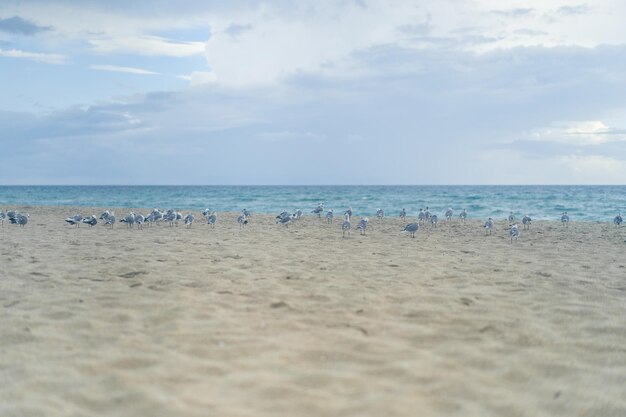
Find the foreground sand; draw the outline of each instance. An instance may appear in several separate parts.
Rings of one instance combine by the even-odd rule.
[[[342,239],[338,220],[332,226],[310,217],[286,229],[273,224],[272,216],[254,216],[248,229],[239,231],[234,214],[221,214],[216,230],[199,222],[191,229],[162,226],[137,230],[64,226],[62,219],[76,212],[71,208],[27,208],[32,220],[24,230],[6,223],[0,231],[0,416],[612,416],[626,416],[626,230],[608,224],[574,223],[566,230],[556,223],[539,222],[511,246],[501,220],[493,236],[485,238],[478,222],[443,224],[436,230],[423,229],[414,240],[398,233],[402,223],[397,219],[371,220],[367,236]]]

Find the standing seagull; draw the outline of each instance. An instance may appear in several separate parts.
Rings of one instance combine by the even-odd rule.
[[[288,226],[294,219],[294,217],[290,215],[286,215],[288,216],[280,217],[280,215],[277,219],[276,224],[280,224],[286,226],[284,227],[288,228]]]
[[[243,214],[246,218],[251,216],[251,211],[247,209],[244,208],[242,211]]]
[[[17,213],[16,212],[16,216],[12,219],[12,223],[20,225],[22,227],[24,227],[28,222],[29,218],[29,214],[24,215]]]
[[[515,223],[516,219],[516,218],[513,212],[510,212],[509,217],[508,215],[508,220],[510,224],[511,224]]]
[[[432,215],[430,218],[431,223],[433,227],[437,227],[438,221],[438,216],[436,215]]]
[[[237,221],[240,227],[241,228],[248,224],[247,216],[246,218],[245,214],[242,214],[238,216]]]
[[[97,219],[95,215],[92,215],[88,217],[83,219],[82,218],[82,222],[89,225],[89,227],[94,227],[97,223]]]
[[[623,220],[621,214],[622,213],[618,213],[618,214],[614,219],[613,221],[616,226],[619,227],[623,222]]]
[[[120,222],[126,223],[128,228],[133,228],[135,223],[135,214],[131,211],[128,215],[120,220]]]
[[[353,214],[352,207],[350,207],[344,212],[345,213],[343,214],[348,216],[348,221],[352,216]]]
[[[384,210],[380,208],[379,208],[376,213],[377,217],[377,218],[381,219],[384,218]]]
[[[520,232],[519,231],[517,224],[512,224],[509,233],[511,239],[511,243],[512,243],[514,238],[517,240],[518,237]]]
[[[446,220],[449,221],[451,220],[453,215],[453,211],[452,208],[448,208],[446,212],[445,213]]]
[[[561,217],[561,222],[564,227],[568,227],[568,224],[570,220],[569,215],[568,216],[567,212],[564,212]]]
[[[410,223],[405,226],[405,228],[401,231],[410,233],[412,238],[416,237],[415,236],[415,234],[419,229],[419,224],[417,223]]]
[[[319,203],[317,207],[313,210],[311,212],[318,215],[318,218],[321,218],[321,213],[323,212],[324,208],[324,203],[322,202],[320,203]]]
[[[367,234],[365,233],[369,220],[368,218],[364,218],[362,219],[361,219],[357,226],[357,229],[359,229],[361,235],[365,236]]]
[[[136,214],[135,217],[135,222],[137,225],[138,229],[143,230],[143,224],[144,224],[146,219],[143,215],[139,214]]]
[[[188,229],[192,227],[192,223],[195,221],[195,217],[191,212],[184,217],[184,222]]]
[[[334,212],[333,208],[332,210],[331,208],[326,214],[327,223],[329,223],[329,224],[333,222]]]
[[[350,221],[350,217],[348,213],[346,212],[344,220],[341,227],[342,227],[342,237],[346,238],[345,237],[347,232],[348,236],[350,236],[351,225]]]
[[[426,214],[423,208],[420,208],[420,211],[418,215],[418,222],[420,223],[426,220]]]
[[[217,216],[215,211],[212,212],[212,213],[207,216],[207,223],[211,226],[209,227],[215,228],[215,225],[217,220]]]
[[[405,220],[406,218],[406,212],[405,208],[401,208],[403,209],[401,210],[399,216],[401,220]]]
[[[177,216],[175,211],[171,209],[168,209],[166,213],[163,216],[163,220],[168,222],[169,227],[173,227],[176,221]]]
[[[525,215],[522,219],[523,227],[525,229],[529,229],[532,221],[531,217],[529,215]]]
[[[72,217],[70,217],[64,220],[69,224],[78,227],[79,227],[79,225],[82,221],[83,220],[83,216],[81,214],[77,214]]]
[[[462,222],[465,223],[467,217],[467,213],[466,209],[463,209],[459,216]]]
[[[490,236],[494,225],[494,223],[492,217],[488,218],[484,225],[485,231],[485,235],[489,234]]]

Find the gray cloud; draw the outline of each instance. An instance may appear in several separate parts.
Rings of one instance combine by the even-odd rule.
[[[563,6],[558,9],[556,13],[563,16],[582,15],[587,14],[591,12],[591,8],[586,4],[579,4],[581,5],[569,6]]]
[[[534,14],[535,10],[531,8],[512,8],[514,9],[500,10],[493,10],[490,12],[499,16],[513,18],[525,17]]]
[[[2,19],[0,19],[0,31],[2,31],[14,34],[25,35],[29,36],[44,32],[53,30],[53,26],[42,26],[38,25],[31,21],[22,18],[18,16],[13,16],[13,17]]]

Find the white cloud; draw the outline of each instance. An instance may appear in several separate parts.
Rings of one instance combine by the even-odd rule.
[[[35,52],[30,52],[13,49],[7,50],[0,49],[0,57],[16,58],[32,60],[35,61],[45,63],[58,65],[66,63],[67,56],[60,54],[41,53]]]
[[[192,42],[174,41],[159,37],[153,36],[116,36],[112,37],[102,37],[90,39],[89,42],[94,48],[96,52],[104,54],[121,53],[133,53],[141,55],[154,56],[184,57],[194,55],[203,54],[204,48],[204,42]]]
[[[559,123],[554,123],[551,127],[538,130],[534,132],[531,137],[533,140],[540,141],[555,142],[573,145],[598,145],[611,142],[626,141],[626,130],[611,128],[601,121],[597,120],[591,121],[578,121]]]
[[[108,65],[92,65],[88,68],[95,70],[124,73],[140,75],[156,75],[159,73],[139,68]]]
[[[188,75],[182,75],[177,78],[183,79],[189,81],[192,86],[196,86],[198,85],[215,83],[217,80],[215,73],[210,71],[194,71]]]

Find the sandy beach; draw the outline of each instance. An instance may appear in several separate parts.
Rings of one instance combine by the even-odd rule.
[[[485,236],[479,220],[442,222],[438,228],[424,227],[414,239],[399,232],[406,222],[396,218],[372,219],[366,235],[342,239],[339,219],[330,225],[310,215],[286,228],[274,224],[273,216],[253,215],[250,226],[240,230],[234,213],[220,213],[217,228],[211,229],[200,218],[191,229],[161,225],[132,231],[119,222],[114,229],[65,226],[63,219],[77,212],[98,215],[103,209],[29,207],[30,222],[24,229],[5,223],[0,230],[0,415],[6,417],[39,416],[411,416],[626,416],[626,230],[607,223],[571,223],[569,229],[556,222],[536,222],[511,245],[504,219],[497,219],[493,236]]]

